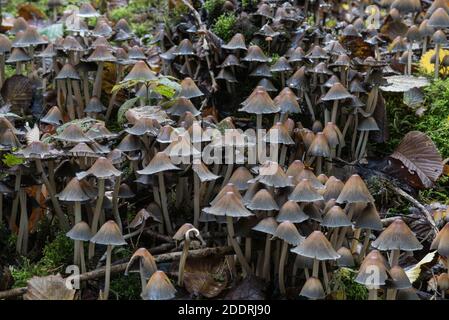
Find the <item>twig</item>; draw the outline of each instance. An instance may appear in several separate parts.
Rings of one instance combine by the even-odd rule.
[[[410,195],[400,188],[396,186],[392,185],[387,186],[393,191],[407,200],[417,207],[425,216],[431,226],[432,229],[435,235],[439,232],[439,231],[431,214],[424,206]]]
[[[223,255],[232,254],[233,251],[232,247],[224,246],[225,247],[206,248],[194,250],[189,251],[189,258],[198,258],[205,257],[213,255]],[[105,268],[101,268],[88,272],[84,273],[79,276],[79,281],[84,281],[91,280],[99,278],[104,277],[105,273]],[[156,263],[160,263],[172,261],[177,260],[181,257],[182,252],[180,250],[179,252],[167,253],[154,256]],[[9,298],[20,296],[26,293],[28,287],[22,287],[0,292],[0,299],[4,299]],[[123,263],[111,266],[111,273],[117,273],[125,271],[128,262]]]

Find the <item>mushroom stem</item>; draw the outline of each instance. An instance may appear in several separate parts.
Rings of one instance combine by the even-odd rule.
[[[338,250],[342,245],[346,236],[346,234],[350,227],[342,227],[341,232],[338,239],[337,244],[335,249]],[[353,215],[354,207],[351,203],[349,203],[347,204],[348,208],[348,212],[347,215],[350,220],[351,220]]]
[[[223,182],[221,188],[225,187],[227,184],[229,180],[232,175],[234,166],[233,163],[229,163],[227,166]]]
[[[440,58],[439,60],[440,52],[440,44],[436,44],[435,47],[435,55],[434,78],[437,79],[439,78],[439,72]]]
[[[279,263],[279,286],[281,294],[284,295],[286,294],[285,282],[284,275],[284,271],[285,265],[287,258],[288,243],[285,241],[283,241],[282,249],[280,258]]]
[[[20,189],[19,193],[21,212],[19,226],[18,236],[16,244],[16,251],[24,256],[27,252],[28,246],[28,219],[26,201],[26,193],[24,189]]]
[[[423,39],[422,48],[422,55],[424,55],[427,51],[427,37],[426,35]]]
[[[354,115],[354,122],[352,138],[351,143],[351,153],[355,159],[356,156],[356,152],[355,149],[356,145],[357,131],[358,124],[359,122],[358,115],[356,112]]]
[[[184,270],[186,261],[188,254],[190,242],[190,238],[187,236],[184,241],[183,249],[179,264],[178,277],[178,286],[183,286],[184,278]]]
[[[64,214],[61,208],[58,200],[55,195],[55,191],[49,181],[46,174],[45,174],[42,163],[40,159],[36,159],[35,161],[37,170],[41,175],[41,177],[46,187],[48,192],[55,211],[58,217],[60,228],[63,230],[68,230],[69,226],[69,224],[67,218]]]
[[[72,87],[71,80],[69,79],[67,79],[67,96],[66,94],[67,102],[66,100],[67,104],[68,114],[69,114],[70,120],[75,120],[75,118],[76,118],[74,105],[72,91]]]
[[[9,223],[9,228],[12,232],[13,231],[15,226],[19,201],[19,194],[21,182],[21,170],[16,174],[15,181],[15,187],[14,185],[15,196],[12,205],[10,218]]]
[[[338,100],[334,100],[332,109],[331,122],[335,124],[336,124],[337,117],[338,111]]]
[[[235,236],[232,217],[230,216],[226,216],[227,222],[228,236],[240,263],[247,276],[251,275],[252,273],[251,269],[243,254],[239,245],[235,238]]]
[[[362,159],[365,153],[368,140],[369,136],[369,131],[366,131],[364,136],[363,139],[360,151],[358,155],[358,159]]]
[[[390,266],[393,267],[397,265],[398,265],[400,253],[400,251],[399,249],[396,249],[392,250],[390,258]]]
[[[315,121],[316,118],[315,115],[311,101],[309,96],[307,92],[304,92],[304,96],[306,103],[307,106],[312,118],[312,119],[310,120]]]
[[[351,113],[347,118],[343,129],[342,134],[341,141],[343,142],[345,141],[345,137],[350,125],[353,121],[354,117],[354,114]],[[344,145],[343,143],[340,143],[338,147],[337,157],[340,157],[342,149]]]
[[[84,250],[84,246],[82,241],[80,241],[79,250],[80,250],[79,253],[81,264],[81,272],[84,273],[86,272],[86,266]]]
[[[81,71],[81,77],[83,84],[83,92],[85,100],[85,104],[87,105],[88,104],[90,100],[89,83],[88,79],[88,75],[87,71],[83,71],[82,73]]]
[[[98,196],[96,204],[93,218],[91,228],[92,234],[96,233],[98,229],[98,223],[99,221],[103,203],[105,191],[105,180],[99,177],[98,182]],[[90,259],[94,256],[94,252],[95,244],[92,242],[89,243],[89,247],[88,258]]]
[[[101,98],[102,86],[102,80],[104,69],[104,62],[99,62],[98,64],[98,68],[94,84],[92,96],[96,96],[99,100]]]
[[[318,278],[319,274],[319,259],[318,261],[315,257],[313,260],[313,266],[312,277]]]
[[[261,134],[262,124],[262,114],[256,114],[256,130],[257,128],[256,137],[256,147],[257,157],[257,161],[260,159],[261,155],[261,142],[259,138],[259,134]]]
[[[197,174],[194,173],[194,224],[195,228],[198,228],[199,223],[200,211],[200,187],[201,183],[199,178]]]
[[[329,294],[331,292],[330,285],[329,276],[327,272],[326,263],[326,261],[323,261],[321,262],[322,266],[323,278],[325,286],[326,293]]]
[[[0,54],[0,88],[2,87],[5,80],[5,56],[4,54]]]
[[[355,253],[357,249],[357,245],[359,242],[359,241],[361,234],[362,229],[360,228],[356,228],[354,232],[353,238],[351,243],[351,247],[350,249],[352,253]]]
[[[0,193],[0,225],[2,224],[3,220],[3,195],[4,194]]]
[[[378,296],[377,298],[377,289],[370,289],[368,290],[369,292],[368,300],[377,300]]]
[[[252,245],[252,241],[251,237],[245,237],[245,257],[246,261],[248,261],[251,265],[251,257]]]
[[[158,179],[161,198],[161,203],[163,216],[167,233],[172,234],[173,232],[167,206],[167,198],[164,179],[163,172],[159,172],[158,175]]]
[[[319,155],[316,159],[316,165],[315,170],[316,168],[315,172],[317,176],[318,175],[322,173],[322,159],[324,159],[320,156]]]
[[[123,231],[123,228],[120,215],[119,212],[119,199],[118,195],[121,182],[121,178],[119,175],[116,179],[112,196],[113,213],[115,221],[116,221],[120,231]]]
[[[410,75],[412,74],[412,57],[413,53],[412,48],[412,42],[410,41],[408,50],[407,63],[407,74]]]
[[[281,150],[280,156],[279,159],[279,165],[284,165],[286,158],[287,151],[287,147],[286,145],[282,145]]]
[[[371,230],[369,229],[368,228],[365,232],[365,236],[362,248],[360,254],[359,253],[360,261],[364,257],[368,249],[370,241]]]
[[[81,93],[80,84],[78,80],[73,80],[72,82],[72,86],[77,104],[77,109],[76,107],[77,114],[80,119],[84,117],[84,104]]]
[[[74,246],[74,263],[75,265],[79,265],[80,263],[80,241],[76,240],[75,239]],[[74,206],[74,215],[75,217],[74,224],[76,224],[81,221],[81,204],[79,201],[75,201]]]
[[[105,281],[103,296],[103,299],[106,300],[108,299],[110,284],[111,265],[112,245],[107,245],[107,253],[106,262]]]
[[[270,268],[271,248],[271,235],[267,233],[265,243],[264,257],[263,266],[263,270],[262,275],[265,280],[268,281],[270,280]]]
[[[215,186],[216,180],[212,180],[208,185],[206,193],[204,197],[203,202],[205,204],[207,204]],[[220,164],[216,163],[215,162],[212,168],[212,172],[216,175],[218,175],[218,173],[220,170]]]

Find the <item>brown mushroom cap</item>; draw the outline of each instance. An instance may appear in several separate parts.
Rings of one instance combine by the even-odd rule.
[[[438,29],[443,29],[449,27],[449,15],[447,11],[442,8],[438,8],[433,12],[428,21],[428,26]]]
[[[422,246],[410,229],[405,223],[402,219],[397,219],[387,227],[372,244],[373,247],[379,250],[383,251],[390,250],[394,250],[413,251],[422,249]]]
[[[274,218],[272,217],[268,217],[258,222],[258,224],[251,229],[257,231],[272,235],[274,235],[278,226],[278,224]]]
[[[189,99],[205,95],[199,90],[194,81],[189,77],[185,77],[181,82],[181,91],[179,95],[185,97]]]
[[[90,240],[91,242],[106,245],[111,245],[116,246],[123,245],[127,244],[118,226],[115,221],[109,220],[101,226],[99,230]]]
[[[369,288],[376,289],[380,286],[384,285],[388,277],[387,272],[385,261],[380,252],[376,250],[372,250],[364,259],[359,269],[359,271],[354,281],[360,284],[364,285]],[[375,271],[377,276],[372,276]]]
[[[137,171],[138,174],[150,175],[161,172],[165,171],[174,170],[181,170],[173,164],[169,156],[164,152],[158,152],[152,159],[150,162],[144,169]]]
[[[207,213],[220,216],[241,217],[246,217],[254,215],[245,208],[242,202],[242,199],[237,196],[234,192],[230,191],[225,194],[213,205],[208,209]]]
[[[60,110],[57,106],[53,106],[46,114],[45,116],[40,119],[40,122],[57,126],[61,125],[63,122],[63,120],[62,115]]]
[[[347,180],[342,190],[337,199],[337,203],[367,203],[374,202],[374,200],[368,189],[366,185],[360,176],[356,174],[354,174]]]
[[[249,185],[248,181],[252,179],[253,179],[253,177],[251,173],[245,166],[241,166],[234,170],[234,171],[229,180],[229,183],[231,183],[235,185],[236,189],[240,191],[249,189]]]
[[[280,112],[280,108],[275,106],[273,101],[264,88],[260,87],[256,87],[249,97],[242,103],[242,108],[238,111],[243,111],[248,113],[261,114],[268,114]]]
[[[390,277],[391,275],[392,286],[397,289],[405,289],[413,287],[407,275],[404,270],[404,269],[399,266],[393,266],[389,271]]]
[[[343,85],[340,82],[336,82],[331,88],[321,99],[321,100],[326,101],[331,101],[348,99],[352,97],[352,96]]]
[[[312,142],[307,151],[307,154],[312,156],[321,157],[329,157],[331,153],[329,144],[326,137],[323,132],[318,132]]]
[[[184,115],[187,111],[192,113],[194,116],[198,116],[200,113],[200,111],[196,109],[192,102],[187,98],[182,96],[180,96],[173,104],[170,108],[166,110],[167,113],[176,116],[180,116]]]
[[[324,200],[327,202],[331,199],[337,199],[344,187],[344,183],[339,179],[333,176],[332,176],[330,177],[329,177],[325,184],[325,189],[323,195]]]
[[[91,141],[84,133],[78,125],[74,123],[71,123],[66,126],[63,131],[56,136],[54,137],[57,139],[66,142],[76,143],[85,142],[91,142]]]
[[[274,234],[274,237],[278,238],[286,242],[291,245],[297,246],[298,245],[303,241],[304,241],[304,237],[300,235],[296,227],[292,222],[288,221],[283,221],[283,222],[279,224]]]
[[[77,202],[81,202],[88,201],[96,197],[97,193],[95,189],[90,186],[88,182],[78,180],[77,178],[72,178],[69,182],[65,187],[57,196],[61,201]]]
[[[242,61],[253,62],[257,62],[264,63],[269,62],[269,58],[264,54],[260,47],[256,45],[253,45],[249,47],[246,55],[242,60]]]
[[[247,50],[245,42],[245,39],[242,33],[236,33],[231,39],[228,43],[221,46],[223,49],[232,50]]]
[[[196,173],[202,183],[203,182],[212,181],[218,179],[220,176],[213,174],[204,163],[200,161],[199,163],[193,163],[192,168],[192,170]]]
[[[360,213],[357,217],[355,221],[355,227],[357,228],[373,230],[382,230],[383,226],[375,205],[371,203],[369,203]]]
[[[311,184],[309,179],[302,179],[300,183],[298,183],[292,192],[288,197],[288,199],[293,201],[300,202],[313,202],[323,200],[323,196],[314,189]]]
[[[122,81],[122,82],[135,81],[144,82],[153,81],[157,79],[156,75],[151,70],[148,66],[146,62],[142,61],[138,61],[127,75]]]
[[[75,69],[71,64],[66,63],[60,71],[55,78],[57,80],[64,80],[68,79],[75,80],[80,80],[80,77],[78,73]]]
[[[276,217],[276,221],[280,222],[289,221],[293,223],[300,223],[305,221],[309,219],[309,216],[304,213],[304,212],[296,202],[291,200],[287,200],[282,206],[277,216]]]
[[[290,251],[306,257],[313,258],[319,260],[335,260],[341,257],[333,248],[330,242],[329,242],[321,231],[314,231],[300,244],[296,247]]]
[[[329,209],[325,215],[321,224],[323,226],[331,228],[344,227],[351,226],[352,224],[350,220],[341,207],[337,206],[333,206],[333,207]]]
[[[338,258],[337,261],[337,266],[342,267],[354,267],[355,265],[354,258],[350,250],[349,249],[345,247],[341,247],[337,252],[340,256],[339,260]]]
[[[246,205],[250,210],[267,211],[275,210],[279,210],[279,208],[276,202],[270,192],[269,192],[265,189],[261,189],[254,195],[250,203]]]
[[[99,17],[100,15],[89,2],[86,2],[82,4],[78,12],[78,16],[81,17],[88,18]]]
[[[166,274],[162,271],[157,271],[153,273],[141,295],[144,300],[168,300],[174,298],[176,293],[176,289],[175,288]]]
[[[440,255],[442,256],[449,257],[449,223],[446,223],[444,227],[439,231],[437,235],[433,241],[431,245],[431,250],[437,250]]]
[[[138,248],[131,257],[129,261],[125,270],[125,275],[128,275],[129,272],[142,272],[146,279],[149,279],[157,270],[157,266],[154,258],[149,251],[145,248]]]
[[[102,179],[109,178],[115,176],[117,177],[121,175],[121,171],[117,170],[112,164],[111,160],[108,159],[103,157],[99,157],[95,162],[87,171],[83,172],[77,173],[77,178],[82,179],[90,175],[92,175],[98,178]]]

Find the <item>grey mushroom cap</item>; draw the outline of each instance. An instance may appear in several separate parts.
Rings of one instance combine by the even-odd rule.
[[[373,247],[381,251],[393,250],[412,251],[419,250],[423,248],[422,244],[418,240],[410,229],[405,223],[402,219],[397,219],[389,225],[378,237],[372,244]]]
[[[321,231],[314,231],[300,244],[296,247],[290,251],[306,257],[313,258],[319,260],[337,260],[341,256],[335,251],[330,243]]]
[[[90,240],[91,242],[104,245],[109,245],[118,246],[127,244],[116,222],[109,220],[101,226],[99,230]]]
[[[278,226],[274,235],[274,237],[278,238],[290,244],[295,246],[299,245],[303,240],[304,242],[304,237],[300,235],[296,227],[292,222],[288,221],[281,222]]]
[[[300,295],[306,297],[310,299],[323,299],[325,296],[324,288],[323,287],[320,280],[318,278],[314,277],[310,277],[305,283],[302,289],[301,290]]]
[[[91,229],[87,223],[83,221],[80,221],[72,227],[72,229],[66,233],[66,236],[73,240],[84,241],[89,241],[92,237]]]

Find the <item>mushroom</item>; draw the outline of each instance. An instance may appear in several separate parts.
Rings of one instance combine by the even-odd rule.
[[[156,271],[157,273],[157,267],[156,262],[154,258],[149,251],[145,248],[138,248],[131,257],[126,267],[125,271],[125,275],[128,275],[129,272],[135,272],[139,272],[141,281],[142,289],[142,293],[146,289],[147,282]],[[136,263],[138,263],[138,268],[136,268]]]
[[[104,290],[101,296],[102,300],[107,300],[109,295],[110,280],[111,266],[111,260],[112,250],[113,246],[118,246],[127,244],[123,237],[117,224],[114,221],[110,220],[103,224],[98,231],[90,240],[91,243],[96,244],[101,244],[107,246],[106,257],[106,262],[105,281]]]
[[[337,123],[338,109],[338,104],[340,100],[343,100],[351,98],[352,96],[342,84],[337,82],[331,88],[321,99],[323,101],[333,101],[333,105],[332,109],[331,118],[329,119],[325,119],[326,124],[329,121],[336,124]]]
[[[2,87],[5,80],[5,60],[6,54],[10,52],[11,50],[11,42],[5,35],[1,34],[0,37],[0,88]]]
[[[281,254],[279,262],[279,286],[281,294],[285,295],[286,293],[284,274],[284,270],[288,257],[288,245],[298,246],[304,239],[299,233],[297,229],[293,223],[289,221],[285,221],[280,223],[277,228],[275,232],[274,237],[281,239],[283,241]]]
[[[201,192],[202,188],[201,184],[208,181],[213,181],[219,178],[219,176],[214,174],[210,172],[206,165],[199,160],[199,163],[195,163],[195,159],[191,169],[194,171],[194,211],[194,226],[198,228],[198,223],[200,215],[201,196]]]
[[[141,295],[144,300],[168,300],[174,298],[176,293],[176,290],[167,276],[163,271],[157,271],[153,273]]]
[[[377,291],[380,286],[384,285],[388,277],[387,272],[387,267],[383,257],[378,250],[373,250],[366,256],[361,265],[358,273],[354,281],[358,283],[366,286],[369,292],[368,300],[377,300]],[[376,276],[372,276],[374,272]]]
[[[74,263],[81,266],[81,273],[86,273],[86,265],[84,251],[83,241],[89,241],[92,237],[91,231],[89,226],[85,221],[80,221],[75,224],[71,230],[66,233],[66,236],[75,241],[74,252]]]
[[[273,217],[268,217],[261,220],[257,225],[252,228],[252,230],[258,231],[266,234],[263,265],[262,272],[262,276],[266,281],[270,281],[270,271],[271,249],[271,239],[274,235],[276,231],[278,225],[276,221]]]
[[[200,240],[204,245],[204,242],[200,235],[199,230],[195,228],[192,224],[184,223],[178,230],[174,235],[173,239],[177,241],[184,241],[183,249],[180,260],[179,264],[178,275],[178,286],[182,286],[184,283],[184,271],[190,245],[192,235],[190,234],[193,233],[193,237]]]
[[[98,68],[95,79],[93,88],[92,95],[100,99],[102,92],[102,82],[104,67],[105,62],[116,62],[116,58],[111,54],[106,46],[100,45],[95,48],[95,49],[92,53],[86,60],[90,62],[95,62],[98,64]]]

